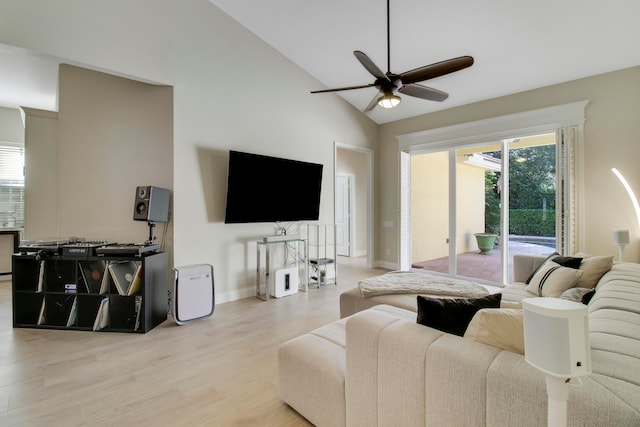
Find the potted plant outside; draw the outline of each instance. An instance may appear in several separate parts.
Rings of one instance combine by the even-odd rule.
[[[476,239],[478,247],[480,250],[480,254],[486,255],[490,253],[493,248],[495,244],[496,239],[498,236],[497,234],[489,233],[475,233],[474,235]]]

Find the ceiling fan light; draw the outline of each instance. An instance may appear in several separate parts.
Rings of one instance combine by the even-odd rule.
[[[382,96],[378,99],[378,105],[386,109],[388,109],[396,107],[400,103],[401,99],[400,97],[391,93],[387,93]]]

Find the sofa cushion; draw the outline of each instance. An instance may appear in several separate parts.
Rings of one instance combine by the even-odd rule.
[[[580,253],[575,255],[583,257],[583,259],[579,269],[584,273],[576,283],[576,287],[589,288],[595,288],[602,276],[612,268],[613,262],[613,256],[591,256],[587,254]]]
[[[497,293],[481,298],[435,298],[423,296],[417,296],[417,323],[460,336],[463,336],[468,325],[477,311],[483,308],[499,308],[502,294]]]
[[[546,297],[558,297],[566,290],[574,286],[583,273],[583,271],[561,266],[553,261],[546,261],[536,272],[527,286],[527,291],[539,296]]]
[[[524,354],[523,309],[502,309],[482,309],[477,312],[469,324],[463,338],[472,339],[476,341],[516,353]]]

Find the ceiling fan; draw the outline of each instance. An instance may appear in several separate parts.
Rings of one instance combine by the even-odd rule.
[[[448,98],[449,94],[417,83],[449,74],[471,66],[475,62],[471,56],[463,56],[446,60],[428,65],[399,74],[391,73],[390,68],[390,37],[389,0],[387,0],[387,70],[386,74],[363,52],[357,50],[353,53],[367,71],[377,79],[371,84],[313,91],[310,93],[324,93],[358,89],[372,87],[376,87],[379,91],[363,112],[371,111],[377,104],[384,108],[392,108],[400,104],[400,97],[394,93],[397,91],[406,95],[428,100],[441,102]]]

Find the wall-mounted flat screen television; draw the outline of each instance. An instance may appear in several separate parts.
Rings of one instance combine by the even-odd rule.
[[[319,219],[319,213],[323,165],[319,164],[230,150],[228,167],[226,201],[225,223],[246,223],[312,221]]]

